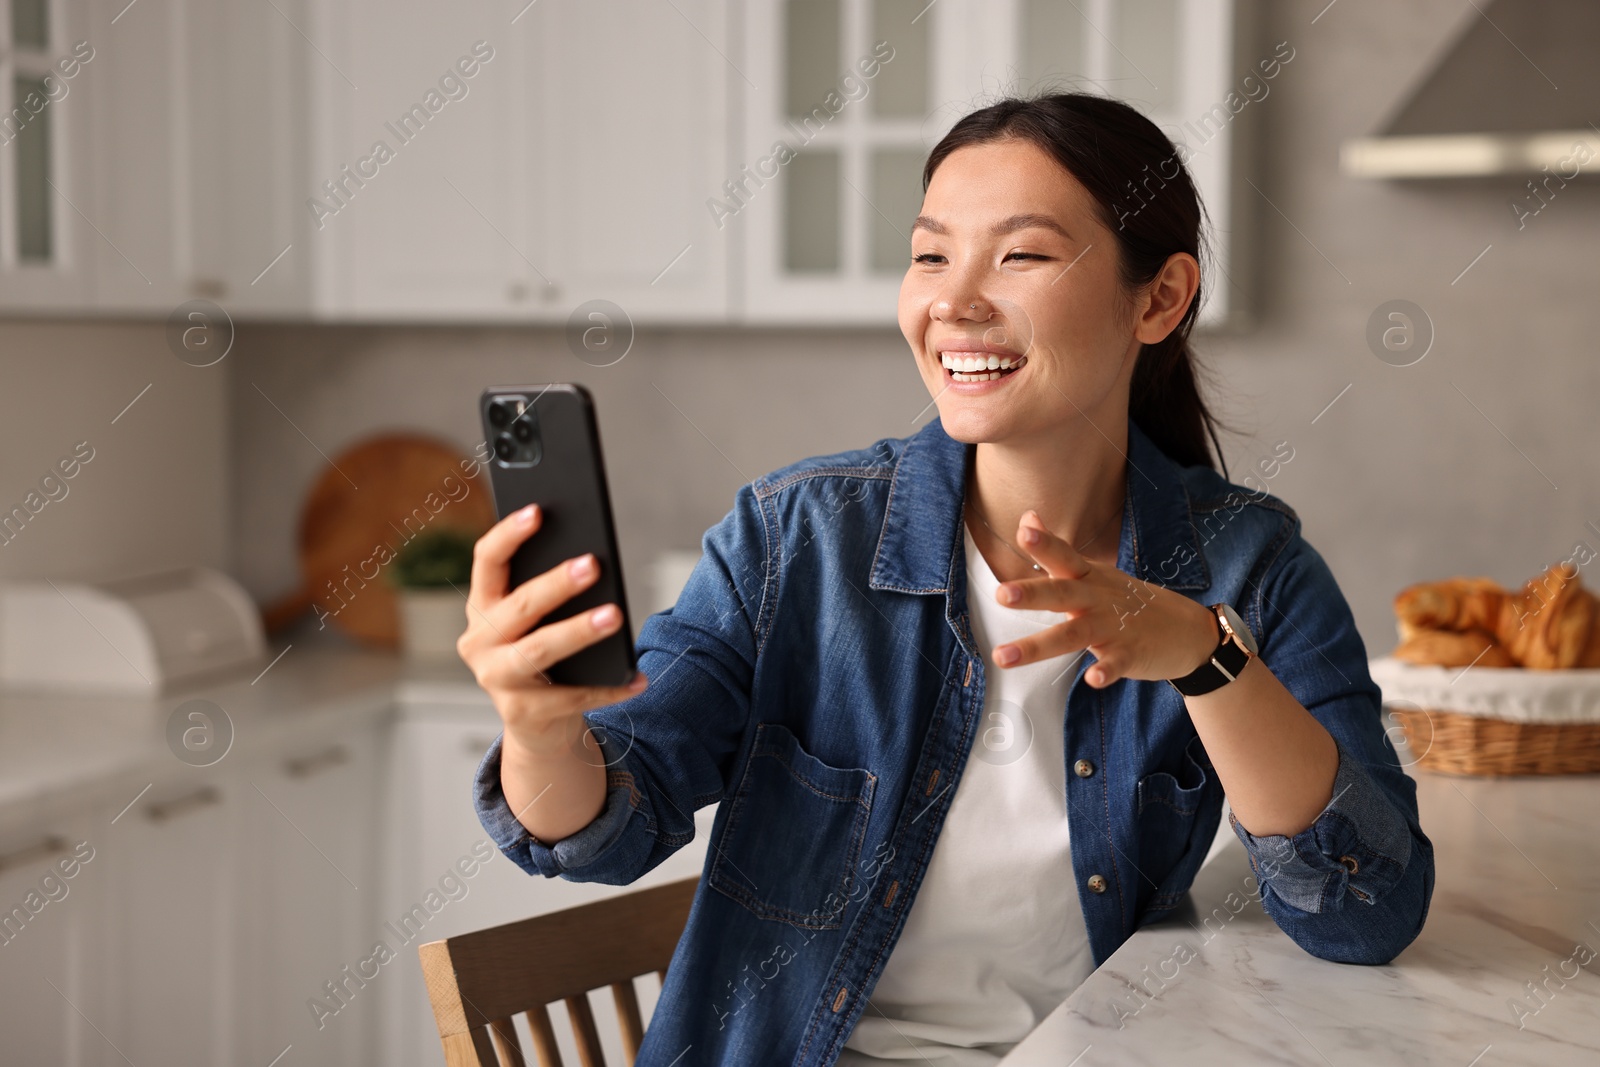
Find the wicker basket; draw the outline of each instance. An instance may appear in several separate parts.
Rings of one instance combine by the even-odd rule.
[[[1464,674],[1456,668],[1418,667],[1387,658],[1371,662],[1372,676],[1384,691],[1384,703],[1403,731],[1415,767],[1446,774],[1492,776],[1600,773],[1600,670],[1538,671],[1510,668],[1474,668]]]

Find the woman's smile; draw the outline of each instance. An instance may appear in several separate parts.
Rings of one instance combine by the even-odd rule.
[[[935,345],[934,350],[943,369],[946,386],[964,394],[988,393],[999,387],[999,383],[1015,376],[1028,362],[1026,355],[1006,346],[985,341],[961,339]]]

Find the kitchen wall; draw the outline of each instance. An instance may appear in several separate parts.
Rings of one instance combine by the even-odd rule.
[[[18,532],[13,527],[0,536],[0,578],[103,579],[191,563],[225,567],[231,559],[230,522],[231,443],[227,428],[229,368],[194,368],[175,359],[167,347],[163,323],[0,321],[0,511],[9,514],[14,505],[37,511]],[[58,463],[70,458],[67,469],[75,473],[63,479]]]

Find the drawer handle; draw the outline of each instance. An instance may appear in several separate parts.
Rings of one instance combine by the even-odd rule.
[[[15,868],[29,865],[67,851],[68,845],[65,839],[57,835],[49,835],[32,844],[4,854],[0,854],[0,873]]]
[[[343,744],[336,744],[318,753],[286,759],[284,763],[284,772],[292,778],[301,779],[307,778],[319,772],[348,762],[350,757],[348,749]]]
[[[220,802],[220,793],[214,786],[204,786],[188,794],[166,801],[149,804],[145,810],[147,817],[154,822],[163,822],[192,810],[209,806]]]

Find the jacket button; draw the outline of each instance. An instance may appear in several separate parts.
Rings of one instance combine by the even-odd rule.
[[[1107,883],[1104,877],[1098,873],[1090,876],[1087,882],[1089,889],[1096,894],[1104,893],[1107,887]]]
[[[1086,759],[1080,759],[1075,762],[1073,767],[1075,774],[1081,778],[1087,778],[1093,775],[1095,770],[1094,764],[1090,761]]]

